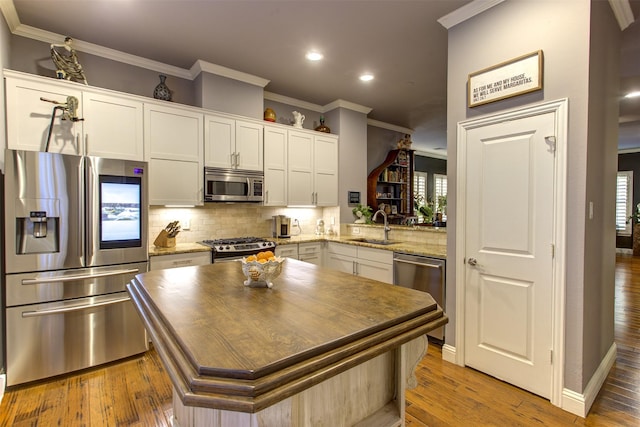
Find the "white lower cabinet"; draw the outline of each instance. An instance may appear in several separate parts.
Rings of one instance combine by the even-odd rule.
[[[212,257],[211,256],[211,252],[207,251],[206,252],[184,253],[154,256],[150,257],[149,264],[149,270],[156,270],[181,267],[190,266],[211,264]]]
[[[319,266],[323,266],[323,242],[310,242],[308,243],[300,243],[298,246],[298,259],[302,261],[308,262]]]
[[[289,244],[277,246],[275,252],[276,256],[292,258],[311,263],[320,266],[324,265],[323,262],[324,257],[323,254],[323,242],[307,242],[309,243]]]
[[[355,275],[361,276],[391,284],[393,283],[393,252],[385,250],[332,242],[328,242],[328,246],[326,266],[336,270]]]
[[[285,257],[289,258],[298,259],[298,244],[289,244],[285,245],[277,246],[275,250],[275,255],[281,257]]]

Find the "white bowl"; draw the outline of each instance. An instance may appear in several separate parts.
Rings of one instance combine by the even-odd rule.
[[[245,286],[254,287],[264,287],[273,288],[273,280],[277,278],[280,275],[285,258],[281,257],[275,257],[275,259],[262,263],[255,261],[247,261],[246,258],[241,259],[242,270],[247,280],[243,281]]]

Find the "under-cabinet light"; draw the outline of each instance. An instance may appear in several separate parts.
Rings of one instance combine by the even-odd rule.
[[[632,98],[639,97],[640,95],[640,91],[633,91],[635,92],[631,92],[626,95],[625,94],[625,98]]]

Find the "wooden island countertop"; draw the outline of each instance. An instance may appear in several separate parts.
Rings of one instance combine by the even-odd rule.
[[[350,275],[287,258],[273,288],[250,288],[243,285],[244,278],[238,261],[154,271],[138,275],[127,287],[174,385],[174,407],[178,396],[183,406],[205,408],[251,414],[256,413],[381,355],[419,338],[423,339],[426,352],[426,339],[422,338],[427,332],[445,324],[448,320],[429,294]],[[179,425],[198,425],[182,421]]]

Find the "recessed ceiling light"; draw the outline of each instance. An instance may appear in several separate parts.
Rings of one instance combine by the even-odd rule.
[[[323,55],[320,53],[315,51],[311,51],[306,54],[306,58],[311,61],[318,61],[322,59],[323,59]]]
[[[635,92],[631,92],[626,95],[625,94],[625,98],[630,98],[639,97],[640,95],[640,91],[633,91]]]
[[[359,79],[362,81],[366,82],[370,81],[374,79],[374,77],[372,74],[366,73],[361,75],[360,75]]]

